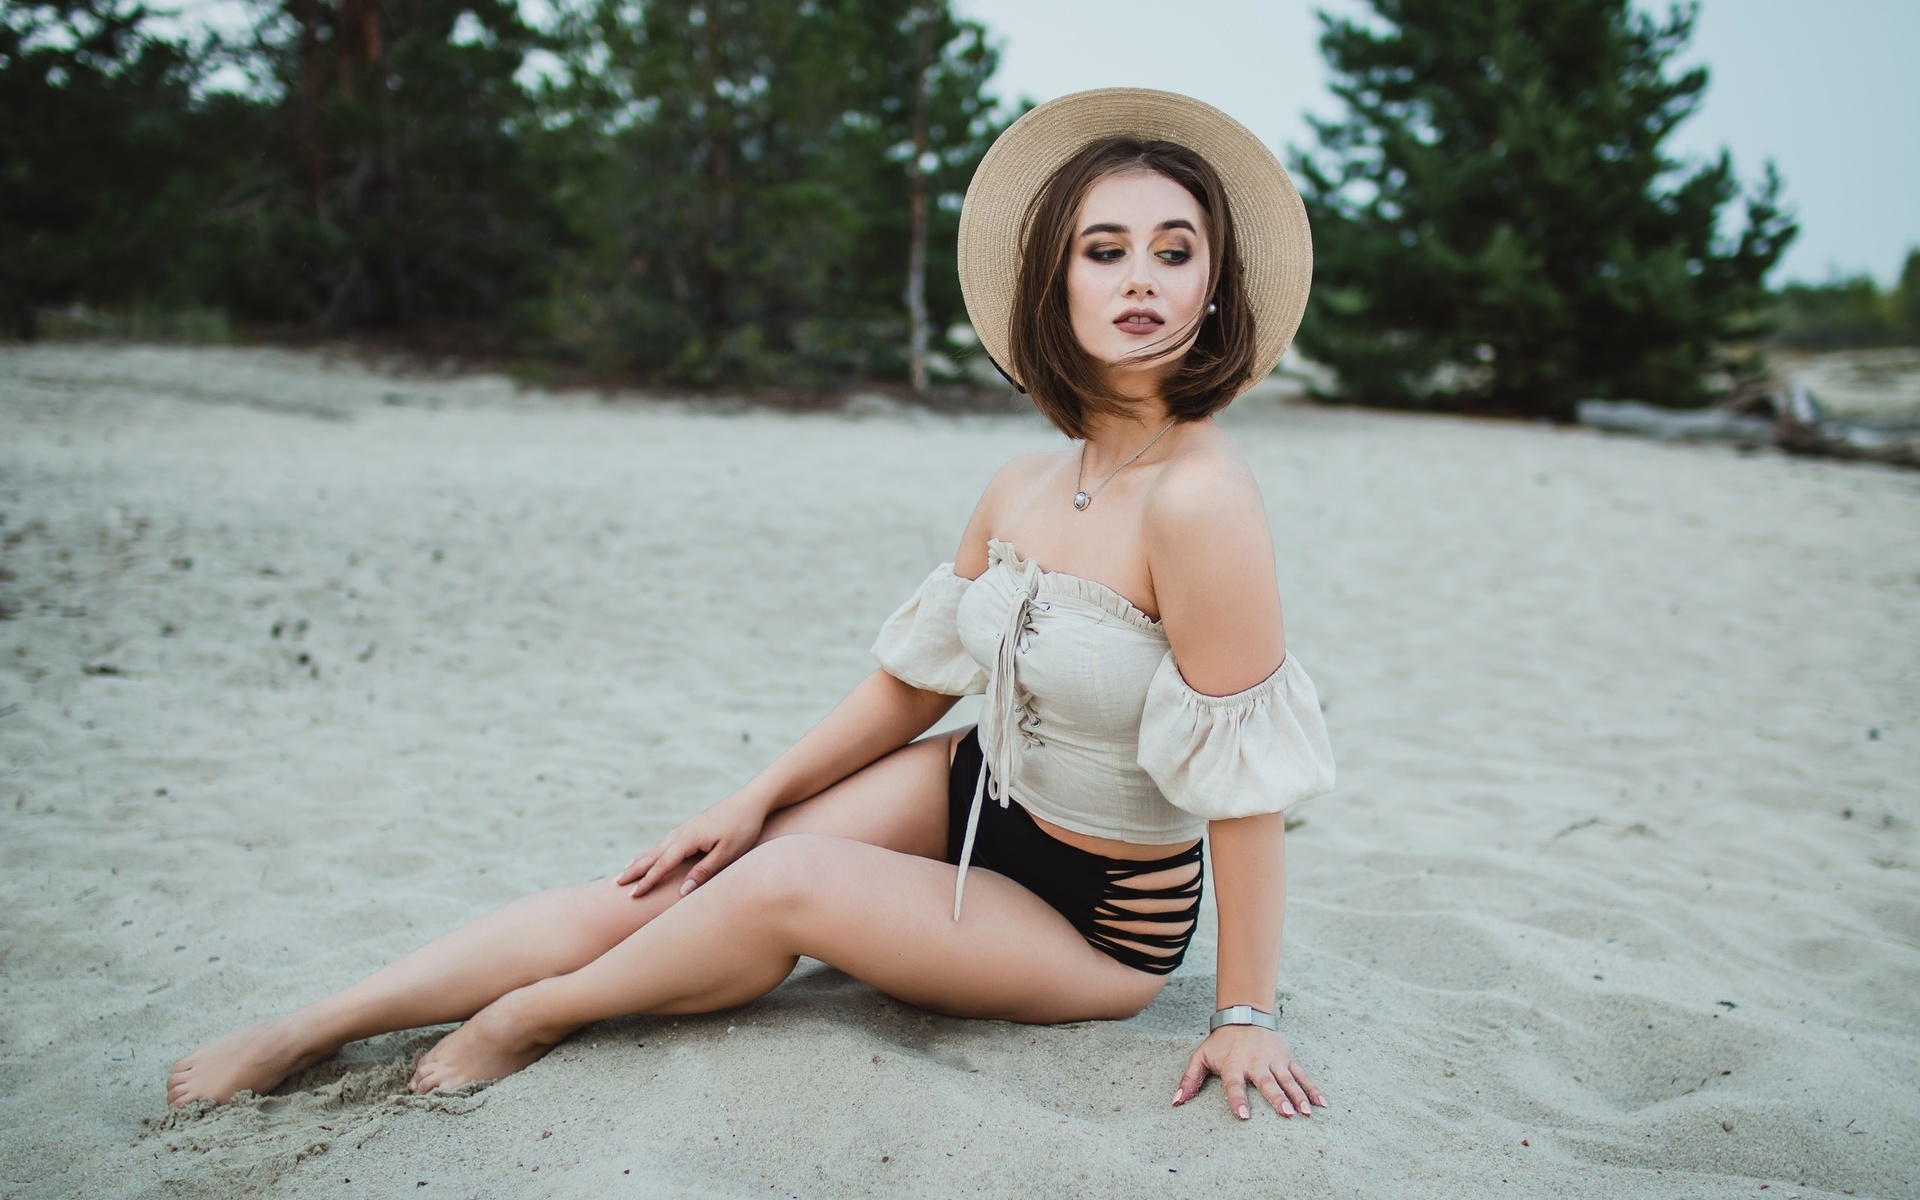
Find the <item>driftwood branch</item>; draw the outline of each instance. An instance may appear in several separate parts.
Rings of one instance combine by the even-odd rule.
[[[1767,444],[1775,439],[1775,422],[1765,418],[1712,409],[1700,410],[1674,410],[1661,408],[1636,401],[1588,400],[1577,404],[1578,423],[1598,428],[1641,435],[1661,440],[1715,440]]]
[[[1715,440],[1753,446],[1771,444],[1792,454],[1870,461],[1920,469],[1920,427],[1909,423],[1866,423],[1829,417],[1808,388],[1795,384],[1770,386],[1743,394],[1716,408],[1688,411],[1664,409],[1638,402],[1591,400],[1577,404],[1577,420],[1583,425],[1666,440]]]

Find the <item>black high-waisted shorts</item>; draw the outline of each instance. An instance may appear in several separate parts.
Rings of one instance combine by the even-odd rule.
[[[1073,847],[1046,833],[1017,801],[1004,808],[990,797],[984,798],[971,865],[1004,875],[1036,894],[1063,915],[1090,944],[1126,966],[1153,974],[1168,974],[1181,963],[1197,920],[1202,889],[1202,849],[1199,843],[1175,855],[1144,862],[1114,858]],[[946,862],[958,863],[983,754],[976,731],[971,731],[959,742],[950,771]]]

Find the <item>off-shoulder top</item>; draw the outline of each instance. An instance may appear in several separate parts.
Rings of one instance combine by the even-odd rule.
[[[1219,698],[1194,691],[1181,676],[1162,627],[1108,586],[1078,576],[1042,570],[1003,540],[988,543],[988,568],[969,581],[944,564],[885,622],[872,650],[882,669],[914,687],[952,696],[986,693],[979,733],[984,758],[959,863],[954,916],[957,920],[982,801],[1017,802],[1039,817],[1074,832],[1139,844],[1162,845],[1198,838],[1208,821],[1285,811],[1334,787],[1332,753],[1313,684],[1292,652],[1261,684]]]

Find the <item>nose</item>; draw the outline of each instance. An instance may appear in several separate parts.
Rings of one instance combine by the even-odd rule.
[[[1126,286],[1126,294],[1131,297],[1146,297],[1157,296],[1157,282],[1154,277],[1152,268],[1156,261],[1150,254],[1130,256],[1130,270]]]

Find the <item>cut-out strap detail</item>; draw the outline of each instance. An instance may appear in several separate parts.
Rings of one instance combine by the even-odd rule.
[[[1203,884],[1201,843],[1197,843],[1186,851],[1168,858],[1136,863],[1113,860],[1106,870],[1107,884],[1089,919],[1074,922],[1086,941],[1128,967],[1152,974],[1169,974],[1180,965],[1196,924]],[[1193,868],[1187,878],[1157,887],[1131,882],[1185,867]]]

